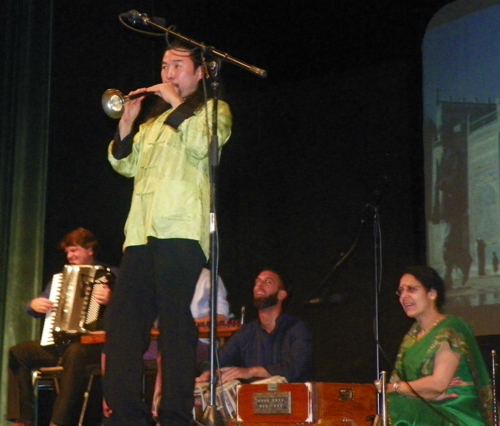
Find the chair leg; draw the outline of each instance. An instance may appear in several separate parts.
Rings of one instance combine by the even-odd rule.
[[[40,376],[40,372],[38,371],[33,371],[32,376],[33,391],[34,411],[34,426],[39,426],[39,399],[38,384]]]
[[[99,367],[95,367],[92,371],[89,377],[89,381],[88,382],[87,387],[84,393],[84,398],[81,412],[80,413],[79,421],[78,422],[78,426],[83,426],[83,424],[87,410],[91,392],[93,383],[96,376],[101,374],[101,370],[100,365]]]
[[[55,375],[53,380],[54,382],[54,388],[57,396],[58,394],[59,396],[60,390],[59,377],[56,376]]]

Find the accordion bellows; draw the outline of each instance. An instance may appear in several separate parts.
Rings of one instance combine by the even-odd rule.
[[[113,276],[109,269],[100,265],[65,265],[62,272],[53,276],[49,298],[54,304],[54,308],[46,314],[41,340],[41,346],[63,344],[83,334],[97,330],[100,326],[102,316],[104,309],[95,299],[94,293],[97,288],[106,284]]]

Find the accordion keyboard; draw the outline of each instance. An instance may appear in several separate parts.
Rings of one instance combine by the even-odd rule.
[[[54,337],[52,332],[53,330],[56,317],[56,311],[53,307],[49,312],[46,313],[44,325],[41,338],[41,346],[46,346],[55,344]],[[49,296],[49,300],[56,304],[60,298],[60,294],[62,286],[63,278],[63,273],[59,273],[54,275],[51,284],[51,288]]]

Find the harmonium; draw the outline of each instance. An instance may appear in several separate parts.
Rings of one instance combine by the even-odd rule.
[[[369,426],[373,424],[377,416],[377,392],[374,384],[311,382],[300,383],[239,384],[236,391],[236,413],[227,425],[232,426],[279,426],[305,424],[313,425],[318,424],[332,426]]]

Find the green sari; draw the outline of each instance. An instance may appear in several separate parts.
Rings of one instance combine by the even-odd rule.
[[[394,392],[387,395],[390,420],[391,426],[488,426],[493,425],[492,414],[492,391],[490,375],[474,336],[468,325],[460,318],[449,315],[420,340],[416,338],[420,330],[420,325],[416,322],[405,336],[400,347],[394,370],[390,382],[405,381],[412,381],[432,374],[435,356],[443,343],[447,341],[452,351],[460,355],[460,362],[455,376],[459,378],[468,385],[449,388],[447,393],[457,393],[458,397],[439,401],[425,400],[417,396],[413,397],[404,396]]]

